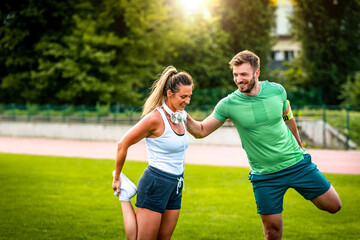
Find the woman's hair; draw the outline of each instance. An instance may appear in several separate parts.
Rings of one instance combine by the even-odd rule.
[[[234,66],[238,66],[244,63],[250,63],[250,64],[254,70],[256,70],[260,68],[260,60],[258,56],[252,52],[247,50],[244,50],[235,55],[229,63],[230,70],[231,68],[232,70]]]
[[[193,80],[191,76],[187,73],[182,71],[178,72],[175,67],[171,66],[167,66],[162,73],[159,79],[154,82],[151,88],[151,92],[145,103],[143,107],[143,111],[142,116],[144,116],[150,112],[157,107],[162,105],[165,100],[167,96],[167,91],[171,89],[171,92],[175,93],[179,91],[179,86],[193,86]]]

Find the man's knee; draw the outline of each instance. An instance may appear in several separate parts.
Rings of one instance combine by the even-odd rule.
[[[264,231],[265,239],[268,240],[272,240],[281,239],[282,235],[282,227],[281,227],[274,225],[273,226],[269,226],[265,227],[264,225]]]
[[[339,211],[340,211],[340,210],[342,206],[340,199],[338,201],[334,201],[326,210],[330,213],[334,214]]]
[[[333,187],[331,185],[331,187],[327,192],[320,196],[316,198],[311,200],[319,209],[324,210],[328,212],[333,214],[337,212],[341,209],[341,201],[337,193]]]
[[[267,240],[280,239],[281,239],[283,230],[282,221],[282,215],[280,214],[275,214],[271,215],[261,215],[261,216],[263,223],[265,239]]]

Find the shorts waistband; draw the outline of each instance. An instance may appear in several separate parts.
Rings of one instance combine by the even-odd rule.
[[[172,180],[178,181],[181,176],[181,178],[183,177],[183,173],[179,175],[172,174],[161,170],[155,167],[148,165],[147,169],[151,172],[153,173],[169,179]]]
[[[305,154],[303,159],[291,166],[287,168],[277,172],[268,174],[254,174],[250,172],[249,176],[249,180],[250,180],[253,182],[257,180],[268,180],[273,179],[290,174],[291,174],[307,167],[311,162],[311,155],[309,154]],[[313,164],[313,168],[316,168],[316,166],[317,165]]]

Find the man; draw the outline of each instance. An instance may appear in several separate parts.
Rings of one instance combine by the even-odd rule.
[[[239,134],[251,167],[249,178],[253,185],[253,189],[257,206],[257,212],[261,215],[264,231],[265,239],[281,239],[283,230],[282,221],[283,197],[288,188],[294,188],[305,198],[312,201],[319,209],[334,213],[340,210],[341,202],[336,191],[311,161],[311,156],[303,149],[295,121],[292,115],[289,101],[287,101],[286,91],[281,85],[264,81],[259,82],[260,68],[260,58],[250,51],[241,51],[229,63],[232,70],[234,81],[238,88],[235,92],[224,98],[218,103],[211,115],[201,122],[196,121],[188,115],[187,122],[187,129],[194,137],[199,138],[205,137],[220,127],[228,119],[232,120]]]

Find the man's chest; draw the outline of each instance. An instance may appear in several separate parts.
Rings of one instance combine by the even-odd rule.
[[[229,117],[233,122],[237,126],[244,128],[253,128],[260,124],[263,125],[269,123],[273,123],[282,120],[283,102],[279,96],[275,96],[269,98],[263,99],[259,99],[255,101],[235,101],[230,104],[228,108]]]

